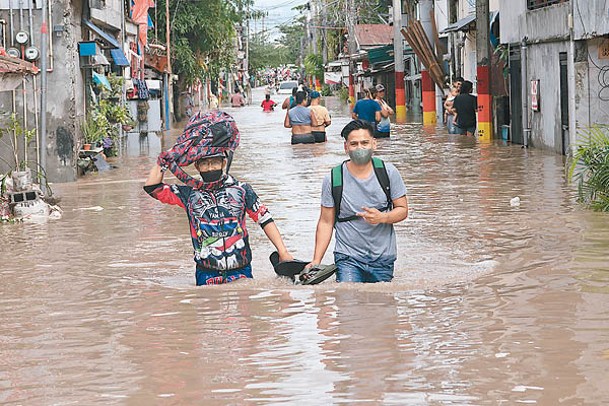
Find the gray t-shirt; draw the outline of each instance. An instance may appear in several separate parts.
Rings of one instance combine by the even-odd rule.
[[[380,259],[395,260],[397,253],[395,232],[392,224],[382,224],[374,225],[367,223],[362,217],[354,220],[335,224],[335,252],[347,255],[365,263],[370,263]],[[374,172],[366,179],[358,179],[351,175],[347,168],[343,164],[343,192],[340,210],[340,218],[347,217],[363,211],[362,207],[381,209],[387,205],[387,199]],[[406,188],[400,174],[393,164],[385,162],[390,182],[391,196],[392,200],[406,195]],[[321,202],[322,207],[334,207],[330,174],[324,178],[322,189]]]
[[[291,125],[311,125],[311,113],[310,108],[299,105],[290,109],[288,113]]]

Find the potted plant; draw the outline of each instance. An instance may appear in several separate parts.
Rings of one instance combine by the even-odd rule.
[[[28,130],[22,126],[14,112],[8,116],[0,126],[0,140],[6,135],[8,139],[8,144],[12,150],[12,154],[14,158],[14,167],[11,173],[15,190],[23,190],[29,187],[32,183],[31,170],[27,167],[28,153],[28,147],[35,134],[35,129]],[[24,144],[23,153],[23,160],[19,156],[19,139],[23,139]]]
[[[83,149],[87,150],[101,142],[108,132],[108,128],[110,125],[105,118],[95,111],[81,124],[81,128],[84,142]]]

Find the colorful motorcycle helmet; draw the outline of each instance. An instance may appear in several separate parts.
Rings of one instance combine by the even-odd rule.
[[[233,117],[225,112],[218,110],[214,110],[204,113],[200,112],[192,116],[182,133],[178,138],[175,145],[169,150],[162,153],[159,158],[161,166],[166,166],[176,177],[186,184],[199,189],[205,187],[204,182],[193,178],[181,168],[208,157],[221,155],[228,156],[232,154],[238,146],[240,141],[240,134]]]

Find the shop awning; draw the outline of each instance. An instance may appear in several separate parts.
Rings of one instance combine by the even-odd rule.
[[[439,33],[443,34],[451,32],[466,31],[470,30],[472,25],[476,22],[476,14],[471,14],[466,17],[461,19],[454,23],[448,26],[443,30]],[[489,14],[489,22],[491,26],[494,23],[499,13],[498,11],[491,11]]]
[[[89,20],[83,17],[82,21],[84,25],[99,37],[106,43],[114,48],[120,48],[120,44],[118,42],[113,36],[106,32],[102,29],[94,24]]]
[[[110,49],[110,53],[115,65],[120,66],[126,67],[130,66],[130,63],[123,52],[120,48]]]
[[[470,25],[475,22],[476,17],[475,14],[471,14],[464,18],[459,20],[456,22],[448,26],[443,30],[442,29],[441,33],[455,32],[460,31],[464,31],[468,30]]]

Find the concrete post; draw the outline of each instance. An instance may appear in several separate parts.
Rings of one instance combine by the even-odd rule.
[[[406,123],[406,104],[405,97],[404,74],[403,40],[401,32],[402,24],[402,0],[393,0],[393,20],[394,42],[395,79],[396,121],[398,123]]]
[[[40,101],[41,105],[40,110],[41,117],[40,122],[40,131],[39,135],[40,139],[39,143],[40,147],[40,164],[43,174],[47,177],[47,155],[48,151],[47,140],[47,59],[48,25],[46,15],[47,17],[47,0],[42,0],[41,44],[41,55],[40,60],[41,80]],[[46,193],[46,184],[47,178],[45,182],[41,182],[42,193]]]
[[[478,108],[478,133],[481,140],[489,141],[493,135],[492,120],[492,113],[493,103],[490,89],[491,77],[490,49],[489,34],[490,29],[489,18],[489,0],[476,0],[476,42],[477,76]]]
[[[437,124],[435,90],[435,85],[429,73],[425,68],[423,64],[421,64],[421,78],[423,110],[423,125],[433,125]],[[419,5],[420,9],[420,18],[421,24],[430,44],[434,44],[433,35],[433,26],[431,21],[433,9],[433,0],[420,0]]]

